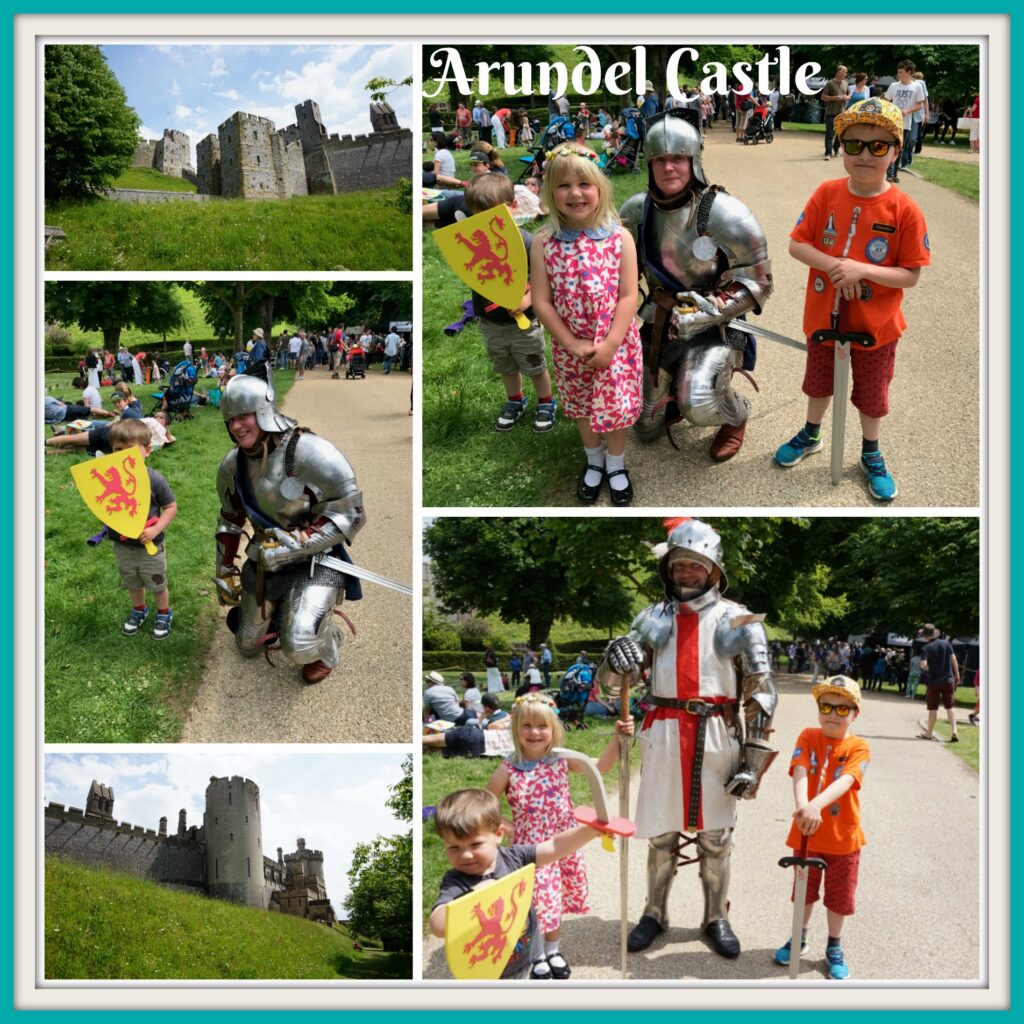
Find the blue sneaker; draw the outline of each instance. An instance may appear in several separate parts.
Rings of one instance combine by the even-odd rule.
[[[518,401],[510,400],[505,402],[495,422],[495,428],[500,431],[506,431],[511,430],[526,411],[528,406],[528,399],[524,398]]]
[[[173,612],[169,609],[162,613],[158,612],[155,618],[152,633],[154,639],[164,639],[171,633]]]
[[[880,452],[862,454],[860,461],[861,467],[868,478],[868,489],[872,496],[880,501],[891,501],[897,496],[898,492],[896,484],[886,468],[884,460]]]
[[[536,432],[546,432],[550,430],[554,427],[556,422],[557,400],[553,399],[549,402],[539,403],[536,410],[533,423],[533,430]]]
[[[148,616],[148,607],[143,609],[138,609],[132,608],[122,627],[122,633],[125,635],[133,635],[137,633]]]
[[[774,460],[781,466],[788,468],[794,466],[805,457],[821,450],[823,446],[823,442],[820,436],[814,439],[809,436],[804,428],[787,443],[782,445],[775,453]]]
[[[778,965],[787,966],[790,964],[791,956],[791,940],[787,940],[784,945],[777,949],[774,955],[774,960]],[[809,951],[806,942],[802,942],[800,952],[801,957]]]
[[[826,957],[829,967],[829,978],[832,980],[845,980],[849,978],[849,969],[845,962],[843,951],[841,946],[828,946],[826,949]]]

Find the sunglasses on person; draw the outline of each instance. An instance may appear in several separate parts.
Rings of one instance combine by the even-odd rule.
[[[847,717],[853,709],[850,705],[837,705],[823,702],[819,702],[818,707],[821,714],[827,716],[834,713],[840,717]]]
[[[878,140],[866,141],[854,139],[842,140],[841,146],[846,154],[855,156],[860,155],[865,146],[871,155],[877,157],[885,156],[890,149],[898,145],[896,141]]]

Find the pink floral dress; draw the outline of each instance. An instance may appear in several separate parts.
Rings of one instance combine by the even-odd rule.
[[[618,301],[622,239],[622,229],[618,226],[612,230],[590,229],[579,231],[564,229],[543,239],[544,262],[556,311],[564,323],[577,337],[603,340],[610,330]],[[553,362],[564,414],[573,419],[588,417],[593,432],[604,433],[634,425],[642,410],[642,352],[637,323],[633,319],[626,337],[608,367],[597,371],[588,367],[561,346],[553,345]]]
[[[567,762],[558,757],[550,765],[542,761],[531,767],[511,761],[506,762],[509,774],[506,796],[513,815],[513,844],[534,844],[548,840],[557,833],[576,826],[570,795]],[[589,891],[582,851],[576,851],[568,857],[536,870],[533,902],[541,929],[545,933],[558,929],[563,912],[582,914],[589,911]]]

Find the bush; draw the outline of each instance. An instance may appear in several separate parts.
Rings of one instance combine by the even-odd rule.
[[[494,631],[490,623],[480,618],[468,618],[458,625],[458,631],[462,649],[466,651],[483,651],[489,646],[496,646]]]
[[[438,614],[435,608],[425,604],[423,614],[422,641],[423,651],[453,650],[459,647],[460,643],[459,635],[454,623]]]
[[[477,651],[453,650],[437,650],[429,651],[424,649],[422,656],[422,668],[425,673],[432,670],[451,672],[468,671],[476,673],[486,673],[483,650]],[[499,667],[503,671],[507,671],[509,653],[498,653]]]
[[[73,341],[71,333],[59,325],[47,323],[44,327],[44,351],[46,355],[58,356],[71,354],[73,350]]]

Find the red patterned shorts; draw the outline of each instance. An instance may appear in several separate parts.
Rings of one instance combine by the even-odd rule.
[[[890,383],[893,379],[897,342],[893,342],[877,349],[867,350],[851,347],[851,365],[853,381],[852,404],[863,414],[872,418],[882,418],[889,413],[888,391]],[[812,398],[831,397],[833,392],[834,348],[829,346],[808,341],[806,369],[802,387],[803,393]]]
[[[855,911],[855,895],[858,879],[860,850],[847,854],[835,854],[813,853],[826,862],[824,893],[824,904],[827,909],[842,916],[852,915]],[[811,904],[818,901],[822,875],[821,869],[810,867],[808,877],[806,903]]]

